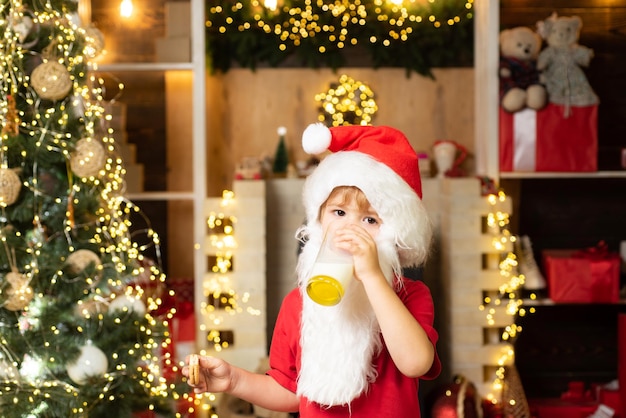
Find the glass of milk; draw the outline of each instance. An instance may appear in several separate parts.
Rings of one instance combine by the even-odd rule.
[[[353,276],[353,260],[351,254],[334,246],[334,235],[331,231],[327,231],[315,262],[312,269],[311,275],[307,283],[306,291],[310,299],[319,304],[325,306],[332,306],[338,304],[343,297],[345,290]]]

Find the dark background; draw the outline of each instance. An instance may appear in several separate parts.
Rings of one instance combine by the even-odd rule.
[[[519,320],[524,329],[516,343],[516,362],[528,397],[557,397],[566,390],[568,381],[579,380],[589,383],[605,383],[617,377],[617,314],[626,311],[624,302],[616,305],[539,305],[536,313]],[[596,175],[589,178],[543,178],[502,180],[501,185],[506,193],[512,197],[515,207],[512,216],[512,228],[516,234],[528,235],[532,240],[535,257],[541,267],[541,252],[545,249],[577,249],[595,246],[603,239],[612,251],[617,251],[621,240],[626,240],[626,177],[605,177]],[[586,72],[590,83],[600,99],[598,125],[599,146],[598,165],[600,171],[620,170],[620,150],[626,147],[626,40],[626,0],[501,0],[501,24],[503,29],[518,26],[527,26],[534,29],[537,21],[545,19],[555,11],[562,16],[581,16],[583,24],[579,43],[593,49],[595,54]],[[622,269],[621,284],[626,284]]]

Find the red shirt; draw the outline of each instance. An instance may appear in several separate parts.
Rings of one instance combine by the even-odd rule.
[[[420,413],[418,396],[419,378],[408,378],[397,369],[386,348],[384,346],[381,352],[373,361],[378,374],[376,381],[370,384],[366,392],[351,402],[350,407],[340,406],[324,408],[301,397],[299,413],[301,418],[323,418],[340,417],[363,418],[420,418]],[[300,336],[300,321],[302,309],[302,296],[299,289],[295,289],[288,294],[283,303],[277,319],[270,350],[270,375],[282,386],[295,393],[297,388],[297,379],[301,359]],[[434,308],[430,291],[423,282],[404,279],[404,287],[398,292],[398,296],[420,324],[435,347],[439,335],[433,327]],[[437,378],[442,368],[437,353],[435,359],[428,373],[420,378],[425,380]]]

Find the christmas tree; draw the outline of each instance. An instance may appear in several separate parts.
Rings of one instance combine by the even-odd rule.
[[[285,142],[286,128],[281,126],[276,130],[279,136],[279,140],[277,148],[275,152],[273,163],[273,174],[285,174],[287,171],[289,161],[287,148]]]
[[[26,1],[0,0],[2,38],[0,42],[1,77],[0,106],[1,127],[0,148],[0,409],[2,417],[131,417],[135,411],[153,410],[168,415],[176,391],[168,376],[175,368],[168,353],[168,322],[174,310],[164,308],[158,293],[144,291],[151,287],[163,288],[165,277],[157,263],[147,262],[144,246],[158,245],[158,236],[149,228],[145,228],[149,244],[136,244],[131,215],[136,216],[138,208],[124,197],[124,167],[117,151],[101,84],[91,70],[90,62],[103,48],[103,38],[95,27],[82,27],[75,0]]]

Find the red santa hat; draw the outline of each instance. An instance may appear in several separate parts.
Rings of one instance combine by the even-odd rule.
[[[322,160],[320,164],[306,180],[303,191],[303,199],[309,224],[318,221],[319,209],[334,188],[340,186],[355,186],[361,190],[383,221],[381,229],[394,236],[400,255],[400,260],[403,266],[419,265],[425,260],[431,237],[431,225],[422,202],[422,192],[417,155],[404,134],[396,129],[385,126],[344,126],[329,128],[319,123],[310,125],[305,129],[302,139],[303,150],[310,154],[319,154],[328,150],[334,152]]]

